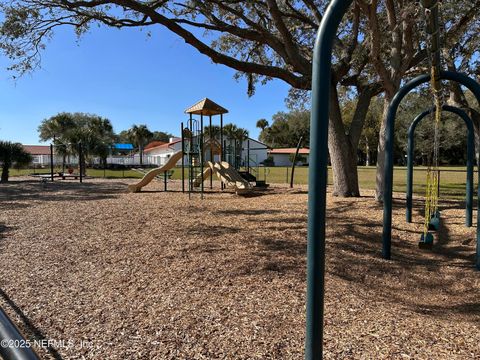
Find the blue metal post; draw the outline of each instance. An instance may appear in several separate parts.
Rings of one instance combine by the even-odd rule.
[[[404,97],[412,90],[423,83],[430,81],[430,75],[426,74],[417,77],[411,80],[400,89],[394,97],[391,103],[387,114],[385,162],[385,170],[384,174],[385,178],[384,195],[384,212],[382,241],[383,245],[382,250],[383,257],[390,260],[391,254],[391,236],[392,214],[393,171],[393,146],[395,117],[399,106]],[[440,75],[440,80],[448,80],[455,81],[465,86],[473,93],[480,105],[480,85],[474,80],[463,74],[449,71],[442,71]],[[477,214],[477,247],[476,266],[480,271],[480,218],[478,209],[480,209],[480,187],[478,187]]]
[[[333,42],[340,22],[353,0],[333,0],[326,10],[318,31],[313,55],[312,92],[312,107],[310,131],[309,197],[308,202],[307,279],[306,330],[305,360],[317,360],[322,359],[323,353],[324,278],[325,270],[325,222],[327,175],[327,149],[329,114],[329,103],[331,80],[331,63]]]
[[[467,164],[466,187],[466,218],[465,222],[467,227],[472,227],[473,209],[473,176],[475,156],[474,131],[473,122],[466,112],[459,108],[445,105],[441,109],[455,114],[461,117],[467,127]],[[414,136],[417,126],[425,117],[435,111],[435,107],[432,107],[416,117],[410,126],[408,132],[407,168],[407,190],[406,199],[407,203],[406,216],[406,221],[410,223],[412,219],[413,179]]]

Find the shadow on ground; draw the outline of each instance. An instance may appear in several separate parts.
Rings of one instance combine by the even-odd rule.
[[[23,180],[21,181],[12,181],[8,183],[0,184],[0,207],[8,201],[8,208],[25,208],[29,206],[27,202],[32,201],[44,201],[48,202],[57,201],[92,201],[116,198],[122,193],[126,193],[127,185],[121,182],[95,183],[63,182],[59,181],[51,183],[49,182],[43,182],[36,180]]]

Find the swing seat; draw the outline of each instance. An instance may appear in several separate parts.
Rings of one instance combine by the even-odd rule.
[[[421,237],[420,241],[418,245],[420,249],[432,249],[433,245],[434,238],[432,233],[428,232],[425,237],[425,234],[422,234]]]
[[[438,231],[440,227],[440,213],[438,210],[430,220],[429,225],[429,230],[434,231]]]

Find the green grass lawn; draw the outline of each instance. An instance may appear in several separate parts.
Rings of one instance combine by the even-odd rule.
[[[461,198],[465,196],[465,184],[466,178],[465,167],[441,167],[441,195],[448,197]],[[290,181],[291,172],[291,168],[283,167],[271,167],[267,168],[259,168],[259,175],[255,174],[259,180],[267,180],[267,183],[286,183]],[[87,169],[87,175],[95,177],[118,178],[141,178],[142,174],[132,170],[113,170]],[[374,189],[375,185],[376,167],[358,167],[359,182],[361,189]],[[414,170],[414,193],[419,194],[424,194],[425,190],[425,182],[426,168],[417,166]],[[406,184],[406,167],[395,167],[394,172],[394,191],[405,192]],[[295,170],[295,184],[307,184],[308,180],[308,167],[297,167]],[[28,175],[34,173],[41,173],[48,174],[50,170],[46,169],[11,169],[10,174],[12,176]],[[181,179],[181,168],[176,168],[173,172],[172,179]],[[333,184],[332,171],[330,167],[328,171],[329,179],[329,184]],[[184,175],[188,178],[188,170],[187,168]],[[477,174],[475,171],[475,184],[477,181]],[[459,170],[463,172],[454,172]]]

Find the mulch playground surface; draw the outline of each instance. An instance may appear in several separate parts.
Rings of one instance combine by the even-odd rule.
[[[29,178],[14,178],[11,184],[0,184],[0,305],[34,344],[40,357],[48,359],[302,359],[305,327],[307,188],[290,189],[277,185],[246,199],[220,190],[216,182],[214,192],[208,192],[202,201],[197,193],[191,199],[180,191],[180,183],[173,181],[169,185],[174,191],[165,193],[161,182],[151,184],[141,193],[126,193],[128,181],[88,179],[83,185],[72,181],[45,183]],[[474,270],[475,228],[464,227],[464,210],[461,203],[441,201],[443,222],[440,237],[431,251],[419,250],[417,245],[422,227],[421,200],[415,201],[414,224],[405,224],[403,193],[394,195],[393,261],[381,260],[382,207],[374,200],[372,191],[363,191],[361,198],[347,199],[328,197],[325,338],[325,359],[480,359],[480,273]]]

